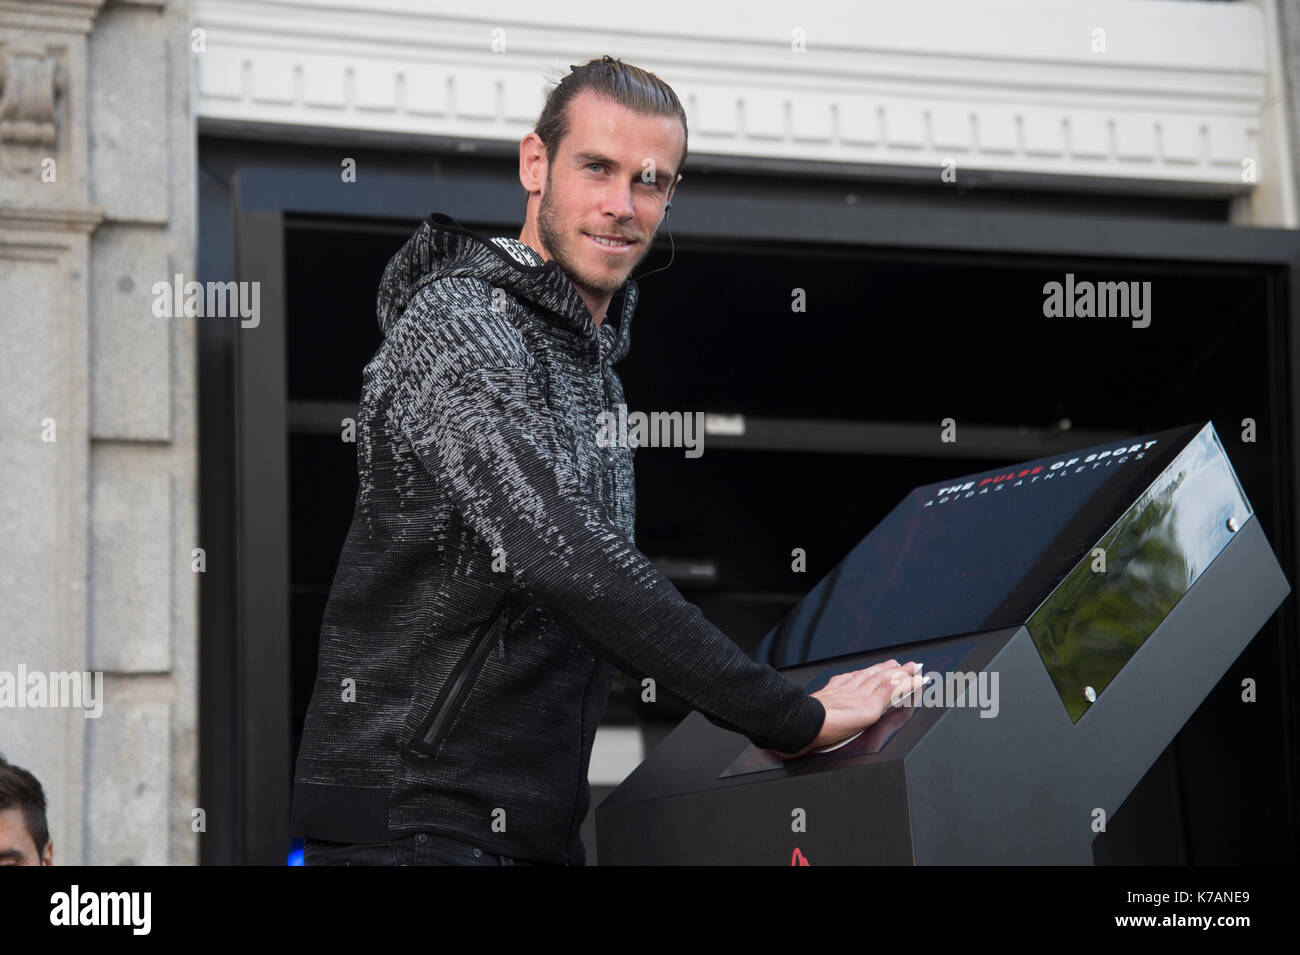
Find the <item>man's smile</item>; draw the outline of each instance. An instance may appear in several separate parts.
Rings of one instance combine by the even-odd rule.
[[[620,254],[627,253],[638,241],[619,235],[605,236],[595,235],[590,233],[584,233],[595,245],[607,253]]]

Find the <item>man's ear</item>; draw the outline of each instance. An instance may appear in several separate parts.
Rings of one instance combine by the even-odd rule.
[[[52,856],[53,858],[53,843],[52,838],[47,841],[44,851],[41,856],[41,865],[46,866],[53,866]]]
[[[544,143],[535,132],[530,132],[522,138],[520,143],[519,172],[521,184],[528,193],[540,193],[544,188],[547,177],[547,157]]]

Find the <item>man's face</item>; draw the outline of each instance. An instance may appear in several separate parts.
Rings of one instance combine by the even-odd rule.
[[[50,865],[52,852],[52,842],[48,842],[43,853],[38,851],[28,830],[21,810],[17,808],[11,808],[0,811],[0,865]]]
[[[568,107],[569,128],[547,170],[546,185],[539,203],[538,232],[549,254],[577,287],[597,296],[611,294],[624,284],[630,272],[647,255],[679,176],[677,168],[686,142],[679,118],[650,116],[626,109],[610,99],[586,89]],[[613,246],[600,243],[593,236],[615,237],[623,242]]]

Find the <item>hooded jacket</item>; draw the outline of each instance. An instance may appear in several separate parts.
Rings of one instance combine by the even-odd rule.
[[[515,238],[487,239],[434,212],[391,259],[380,283],[376,314],[385,339],[364,370],[357,433],[358,497],[322,621],[317,674],[297,760],[292,813],[292,834],[347,843],[376,843],[418,832],[440,833],[518,859],[584,865],[580,827],[591,801],[586,768],[617,667],[763,747],[795,753],[817,736],[826,714],[821,702],[768,666],[755,662],[707,620],[634,545],[633,447],[598,441],[601,411],[616,412],[625,395],[613,366],[627,353],[638,288],[629,279],[598,326],[566,273]]]

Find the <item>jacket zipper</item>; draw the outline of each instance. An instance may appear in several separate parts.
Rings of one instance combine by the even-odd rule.
[[[412,745],[418,751],[435,754],[450,727],[453,718],[460,708],[472,687],[494,643],[497,643],[501,658],[504,659],[504,634],[509,625],[512,608],[508,599],[497,607],[492,620],[480,633],[447,680],[437,700],[415,734]]]
[[[601,465],[603,496],[602,507],[607,518],[613,521],[612,507],[614,492],[613,464],[610,460],[615,457],[612,447],[604,449],[601,460]],[[617,409],[610,408],[611,396],[605,371],[604,358],[600,350],[600,343],[598,339],[597,348],[597,369],[600,376],[605,407],[617,416]]]
[[[593,677],[599,664],[597,659],[593,659],[580,701],[579,718],[579,771],[571,804],[571,811],[565,850],[566,857],[570,855],[574,841],[575,829],[579,828],[582,821],[577,818],[577,808],[578,798],[584,781],[582,771],[582,757],[586,739],[586,705]],[[614,493],[614,484],[613,469],[608,460],[602,458],[602,484],[605,490],[603,506],[607,517],[613,521],[611,510]],[[605,406],[610,407],[611,396],[603,357],[600,353],[598,344],[597,364],[602,384]],[[613,454],[607,448],[605,454]]]
[[[579,726],[580,730],[579,739],[579,772],[571,807],[571,815],[565,852],[569,855],[574,841],[575,829],[580,828],[581,822],[577,817],[577,805],[583,782],[582,765],[582,757],[586,739],[586,703],[591,687],[591,683],[598,665],[598,661],[594,659],[589,672],[580,703]]]

